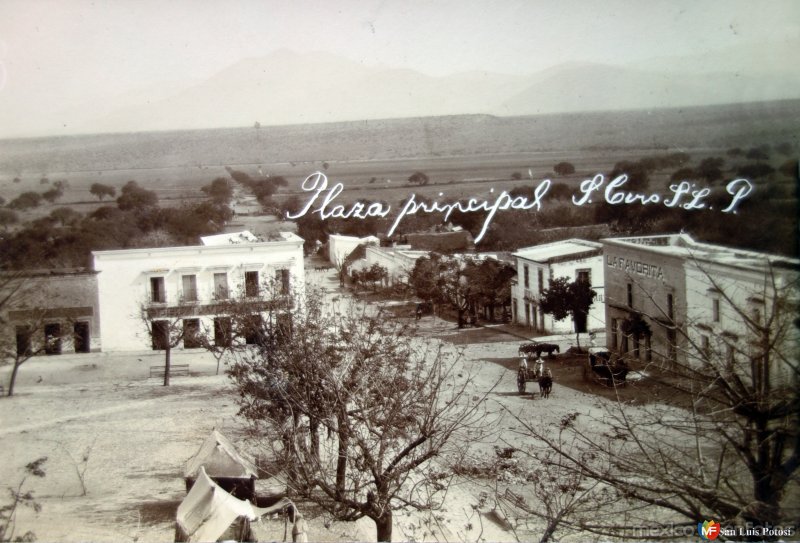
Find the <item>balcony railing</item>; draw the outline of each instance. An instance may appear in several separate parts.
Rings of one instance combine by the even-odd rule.
[[[523,293],[524,300],[529,301],[535,301],[538,299],[530,289],[525,289],[524,288]]]
[[[194,303],[198,302],[198,295],[196,287],[191,289],[186,289],[181,292],[179,296],[179,303]]]

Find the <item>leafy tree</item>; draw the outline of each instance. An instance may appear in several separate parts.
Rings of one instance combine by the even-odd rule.
[[[478,292],[482,287],[479,280],[470,280],[470,275],[479,276],[475,269],[479,264],[469,257],[461,258],[430,253],[428,257],[422,257],[417,260],[409,275],[409,284],[417,296],[433,304],[444,304],[457,312],[458,327],[462,328],[465,324],[465,315],[477,312]]]
[[[441,256],[435,253],[430,253],[429,255],[418,258],[409,274],[409,284],[415,292],[416,296],[433,304],[443,303],[445,299],[440,287],[441,279],[441,275],[444,270]]]
[[[20,183],[21,181],[22,180],[18,177],[14,177],[13,179],[13,183]]]
[[[300,311],[294,313],[290,340],[282,339],[277,319],[261,318],[263,340],[253,355],[242,354],[228,371],[239,394],[240,414],[253,423],[287,472],[290,492],[314,503],[338,520],[354,521],[366,517],[374,521],[378,541],[391,541],[394,511],[402,507],[428,511],[440,507],[448,486],[448,477],[431,462],[434,458],[448,456],[458,463],[465,452],[460,445],[481,435],[486,394],[471,397],[472,376],[460,361],[449,360],[439,346],[422,344],[411,328],[394,322],[373,311],[351,307],[340,311],[323,303],[321,293],[310,290]],[[324,430],[329,439],[321,439]]]
[[[551,186],[549,193],[550,197],[554,199],[563,200],[569,200],[572,196],[573,192],[566,183],[557,183]]]
[[[696,173],[700,179],[705,179],[707,182],[712,183],[723,178],[723,173],[721,169],[724,164],[724,159],[720,157],[709,157],[702,160],[696,169]]]
[[[19,210],[25,210],[38,207],[42,200],[42,196],[36,192],[28,191],[29,192],[24,192],[14,199],[8,204],[8,208]]]
[[[575,171],[574,165],[569,162],[563,161],[554,166],[554,172],[559,175],[562,176],[573,174]]]
[[[551,279],[549,288],[543,291],[540,300],[540,309],[543,313],[551,315],[555,320],[559,321],[572,316],[575,327],[577,345],[580,349],[580,333],[586,330],[586,323],[589,310],[593,303],[596,293],[591,287],[589,282],[582,280],[571,281],[566,277]]]
[[[480,261],[468,261],[464,273],[467,281],[471,288],[470,291],[475,302],[484,308],[490,321],[495,321],[495,308],[504,308],[510,304],[511,282],[516,273],[513,267],[493,259],[488,258]]]
[[[422,186],[429,184],[429,179],[428,175],[421,171],[417,171],[410,175],[408,179],[409,184],[414,184]]]
[[[140,187],[136,181],[131,180],[126,183],[121,190],[121,194],[117,199],[117,204],[120,210],[127,211],[127,210],[144,211],[145,209],[158,206],[158,198],[155,192]]]
[[[48,190],[42,193],[43,199],[50,203],[53,203],[63,195],[63,191],[60,187],[56,187]]]
[[[670,180],[678,182],[695,178],[696,174],[692,168],[685,167],[677,170],[670,176]]]
[[[511,175],[511,179],[514,180],[521,180],[522,178],[522,174],[519,172],[513,172]]]
[[[304,239],[304,252],[309,255],[316,249],[318,245],[326,241],[328,233],[326,222],[317,214],[309,213],[293,221],[297,224],[299,236]]]
[[[361,277],[361,280],[372,285],[373,292],[375,289],[375,285],[381,283],[388,278],[388,269],[376,263],[364,271]]]
[[[727,155],[735,158],[736,157],[740,157],[744,155],[744,151],[739,147],[734,147],[736,148],[732,148],[727,151]]]
[[[57,221],[63,226],[72,225],[78,222],[83,216],[70,207],[59,207],[50,213],[51,218]]]
[[[7,230],[9,226],[18,223],[19,219],[18,215],[13,211],[6,209],[0,209],[0,226],[3,230]]]
[[[50,180],[46,177],[42,177],[40,180],[40,185],[49,184],[50,182]]]
[[[769,176],[775,172],[775,169],[764,163],[760,162],[753,164],[745,164],[738,168],[737,172],[737,176],[749,179],[755,179]]]
[[[624,161],[619,161],[615,165],[608,177],[612,180],[624,174],[627,175],[627,181],[624,188],[627,190],[640,192],[646,190],[649,183],[649,172],[645,166],[638,162]]]
[[[112,186],[107,185],[99,183],[93,183],[90,188],[90,193],[102,201],[104,197],[114,198],[116,195],[116,189]]]
[[[229,202],[233,195],[233,191],[229,184],[228,179],[221,177],[217,177],[208,185],[202,187],[202,191],[216,202],[225,203]]]
[[[180,207],[166,210],[160,210],[157,216],[153,218],[152,224],[148,229],[162,228],[183,244],[194,244],[200,236],[214,234],[220,232],[225,224],[232,216],[232,212],[226,204],[210,201],[203,201],[198,204],[185,204]]]
[[[760,146],[751,148],[746,152],[746,158],[754,160],[768,160],[769,158],[771,147],[766,144]]]

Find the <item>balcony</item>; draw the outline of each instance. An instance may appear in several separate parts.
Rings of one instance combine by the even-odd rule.
[[[524,289],[523,292],[523,297],[525,301],[528,301],[533,302],[537,301],[537,298],[532,291],[528,289]]]
[[[196,288],[192,288],[190,289],[186,289],[179,293],[179,299],[178,303],[181,305],[186,304],[194,304],[198,302],[198,294]]]
[[[229,289],[225,286],[217,286],[214,291],[212,297],[213,301],[226,301],[230,299],[230,294]]]

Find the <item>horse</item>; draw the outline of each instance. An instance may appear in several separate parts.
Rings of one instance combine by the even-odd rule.
[[[544,351],[551,357],[553,356],[553,352],[560,353],[559,345],[547,343],[540,343],[533,342],[520,345],[518,352],[519,356],[535,354],[538,358]]]
[[[544,398],[548,398],[552,390],[553,381],[551,369],[547,369],[542,377],[540,377],[539,382],[540,395]]]

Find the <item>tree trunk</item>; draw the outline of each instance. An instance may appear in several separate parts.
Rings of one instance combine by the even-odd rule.
[[[390,542],[392,535],[392,512],[388,505],[382,515],[374,520],[376,525],[377,533],[377,542]]]
[[[20,368],[21,363],[15,362],[11,375],[7,395],[10,398],[13,394],[15,383],[18,372],[19,366]]]
[[[165,348],[165,364],[164,379],[163,386],[169,386],[170,382],[170,368],[171,348],[168,343]]]
[[[320,458],[320,444],[319,427],[320,425],[318,419],[312,418],[309,422],[310,429],[311,453],[314,460],[319,464]]]
[[[558,525],[558,519],[551,519],[547,524],[545,531],[540,539],[539,543],[548,543],[553,536]]]
[[[336,494],[337,498],[344,496],[345,491],[347,467],[347,454],[349,446],[349,442],[348,427],[345,421],[347,414],[340,411],[337,415],[338,452],[337,455],[336,478]]]

